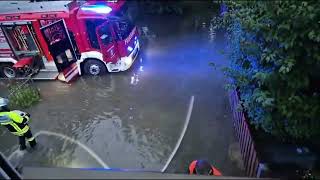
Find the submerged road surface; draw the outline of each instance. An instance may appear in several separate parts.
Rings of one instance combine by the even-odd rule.
[[[190,105],[190,98],[194,96],[193,108],[189,124],[180,146],[168,167],[167,172],[184,173],[189,163],[195,159],[208,159],[225,175],[242,176],[241,162],[232,126],[227,94],[224,89],[225,79],[221,71],[209,66],[210,61],[220,65],[226,64],[223,56],[219,55],[218,45],[210,42],[206,31],[194,31],[191,20],[175,17],[147,17],[139,24],[150,32],[150,36],[143,38],[143,50],[140,56],[129,71],[120,73],[113,73],[98,77],[82,77],[70,84],[65,84],[57,81],[53,82],[36,82],[41,91],[42,99],[40,103],[28,110],[32,116],[31,126],[35,135],[38,131],[37,137],[40,146],[37,151],[27,152],[23,155],[16,153],[11,157],[12,161],[22,161],[24,166],[100,168],[104,167],[161,171],[174,151],[184,128]],[[16,138],[1,128],[0,145],[0,150],[8,156],[18,148]],[[203,26],[208,27],[208,23]]]

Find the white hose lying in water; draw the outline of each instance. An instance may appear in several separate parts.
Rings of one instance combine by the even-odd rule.
[[[179,148],[184,136],[188,126],[191,116],[193,108],[194,100],[194,96],[191,96],[188,110],[186,118],[183,129],[181,133],[177,143],[173,151],[167,161],[165,165],[162,169],[161,171],[162,173],[165,172],[165,171],[172,160],[178,149]]]
[[[97,154],[85,145],[83,144],[79,141],[71,138],[65,135],[58,133],[42,130],[33,135],[35,136],[33,137],[38,137],[39,135],[43,135],[54,136],[62,138],[77,144],[78,145],[90,154],[103,168],[108,169],[109,169],[109,166],[106,164],[104,162]],[[193,108],[194,102],[194,96],[191,96],[188,110],[185,122],[181,133],[177,143],[173,151],[167,161],[165,165],[161,170],[162,173],[165,172],[165,171],[175,155],[178,149],[179,148],[185,134],[190,120]],[[15,154],[19,154],[19,152],[22,152],[18,149],[12,153],[8,158],[10,160],[12,159]]]
[[[109,166],[106,164],[104,162],[96,153],[85,145],[83,144],[79,141],[71,138],[65,135],[58,133],[47,131],[42,130],[38,132],[34,135],[34,137],[38,137],[39,135],[43,135],[54,136],[59,137],[72,142],[72,143],[76,143],[78,145],[90,154],[103,168],[108,169],[109,169]],[[21,151],[18,149],[12,153],[8,158],[8,160],[12,159],[14,155],[19,153]]]

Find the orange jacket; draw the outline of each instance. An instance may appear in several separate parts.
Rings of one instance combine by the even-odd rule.
[[[189,173],[191,174],[195,174],[195,171],[197,160],[193,161],[189,166]],[[213,166],[211,166],[212,170],[212,175],[215,176],[222,176],[221,172]]]

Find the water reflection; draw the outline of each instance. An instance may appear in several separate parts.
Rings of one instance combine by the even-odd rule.
[[[93,122],[83,133],[81,140],[88,143],[92,147],[97,150],[100,154],[107,159],[109,164],[112,164],[112,168],[133,168],[135,169],[146,168],[150,170],[160,170],[168,155],[172,150],[170,145],[166,143],[167,140],[158,129],[140,128],[134,125],[134,120],[140,118],[135,113],[130,111],[135,111],[134,108],[129,108],[129,111],[126,116],[121,118],[116,112],[103,112],[93,117]],[[105,139],[104,142],[100,140]]]
[[[143,66],[140,66],[139,71],[143,72],[144,70],[143,71]]]
[[[130,84],[133,85],[137,85],[139,81],[139,77],[138,74],[133,74],[135,75],[131,76],[131,80]]]
[[[209,30],[209,42],[211,43],[215,41],[216,37],[216,29],[217,29],[216,25],[215,25],[213,20],[210,21]]]
[[[28,167],[61,167],[82,168],[97,167],[101,167],[101,164],[97,160],[93,158],[93,156],[84,149],[79,146],[78,144],[67,139],[62,138],[44,134],[40,134],[37,138],[38,142],[38,146],[36,150],[29,149],[22,154],[21,155],[21,151],[16,151],[11,155],[10,160],[12,164],[17,165],[21,167],[25,166]]]

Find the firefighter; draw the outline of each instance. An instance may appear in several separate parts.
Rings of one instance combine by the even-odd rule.
[[[221,172],[209,163],[208,161],[204,160],[194,160],[189,166],[189,174],[207,175],[218,176],[222,176]]]
[[[1,125],[6,127],[11,133],[19,137],[20,149],[21,150],[25,150],[26,148],[26,140],[27,140],[32,148],[35,148],[37,144],[35,138],[32,134],[29,125],[28,127],[28,122],[30,118],[30,114],[20,111],[16,110],[12,111],[9,110],[8,105],[8,100],[0,97],[0,123]]]

